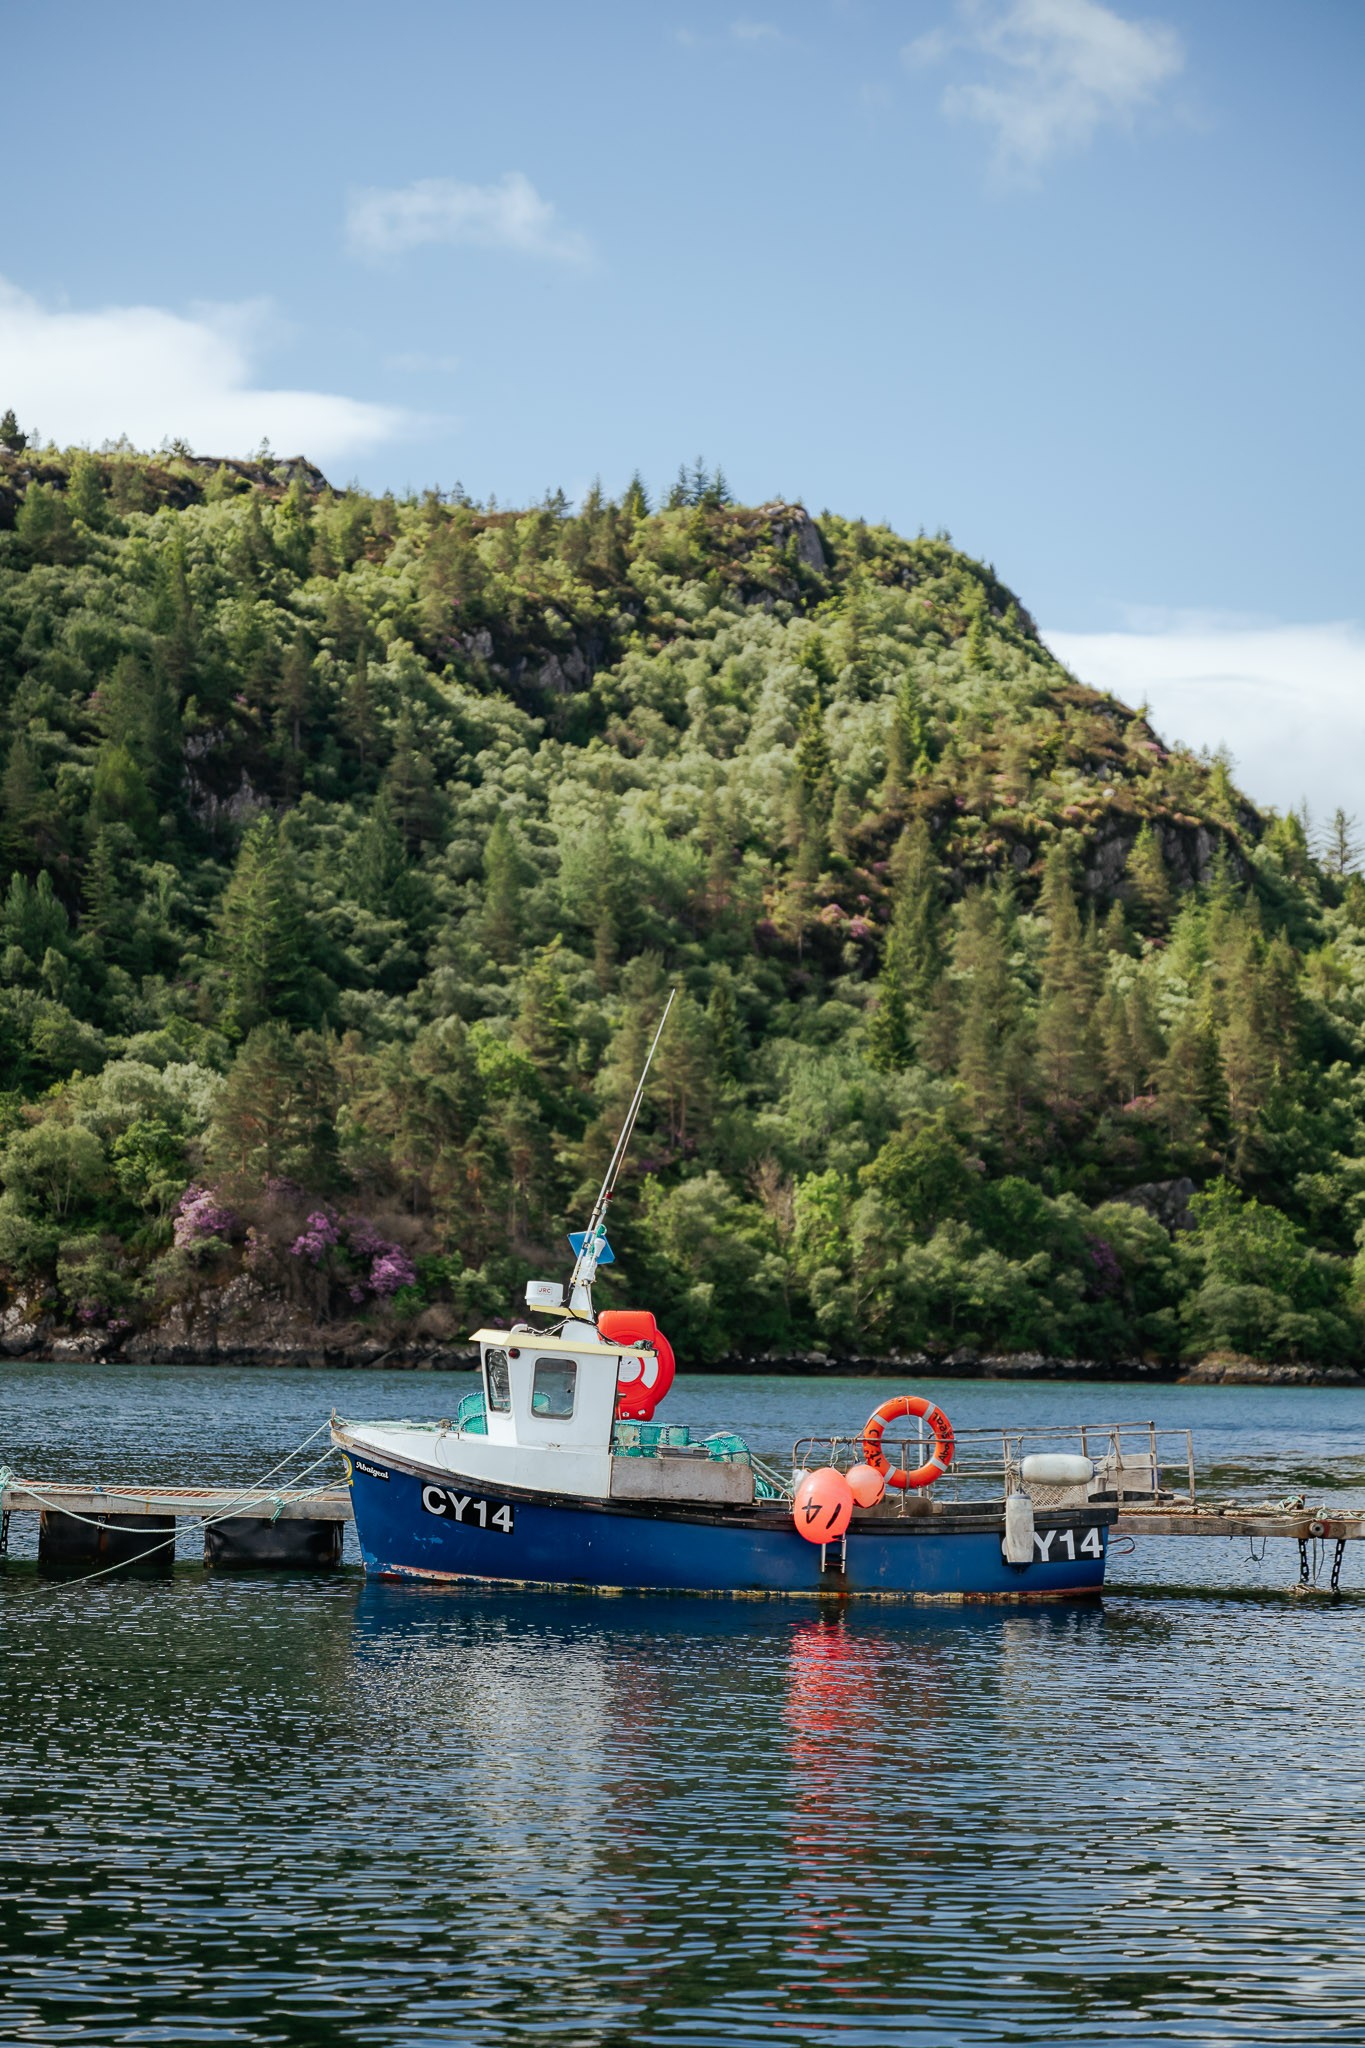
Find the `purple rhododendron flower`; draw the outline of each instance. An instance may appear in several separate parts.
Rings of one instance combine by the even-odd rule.
[[[184,1190],[178,1202],[173,1227],[173,1239],[177,1248],[184,1249],[207,1237],[228,1235],[235,1227],[237,1220],[233,1212],[219,1202],[215,1192],[210,1188],[197,1184],[192,1184]]]
[[[370,1285],[377,1295],[391,1295],[402,1287],[416,1284],[416,1270],[407,1253],[397,1246],[390,1245],[374,1259],[370,1271]]]
[[[295,1240],[290,1248],[292,1257],[308,1257],[313,1264],[319,1263],[327,1251],[339,1243],[340,1233],[335,1220],[323,1211],[315,1211],[307,1218],[307,1228]]]

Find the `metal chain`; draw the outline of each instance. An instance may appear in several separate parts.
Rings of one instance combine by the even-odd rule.
[[[1336,1543],[1330,1578],[1331,1592],[1334,1598],[1340,1599],[1340,1591],[1339,1580],[1346,1547],[1346,1539],[1340,1537]]]
[[[1299,1557],[1299,1583],[1306,1588],[1310,1583],[1310,1576],[1307,1539],[1302,1537],[1298,1539]]]

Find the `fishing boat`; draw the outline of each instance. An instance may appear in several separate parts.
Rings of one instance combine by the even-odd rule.
[[[605,1220],[668,1010],[664,1011],[586,1231],[569,1236],[574,1260],[568,1284],[532,1278],[525,1291],[529,1317],[478,1329],[480,1386],[442,1421],[355,1422],[332,1417],[333,1441],[344,1455],[363,1561],[370,1574],[414,1580],[642,1592],[912,1600],[1010,1600],[1097,1595],[1103,1584],[1110,1531],[1124,1498],[1161,1498],[1165,1445],[1152,1425],[955,1431],[939,1405],[916,1392],[894,1396],[853,1429],[798,1440],[781,1469],[729,1432],[695,1436],[687,1426],[655,1419],[676,1377],[672,1347],[651,1312],[593,1308],[597,1270],[613,1261]]]

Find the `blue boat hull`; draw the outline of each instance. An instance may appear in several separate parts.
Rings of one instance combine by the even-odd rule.
[[[1012,1565],[1003,1558],[1001,1517],[985,1509],[948,1509],[941,1515],[856,1517],[845,1545],[814,1546],[798,1534],[786,1509],[702,1509],[586,1501],[491,1489],[483,1482],[460,1480],[448,1472],[412,1470],[368,1455],[349,1461],[356,1528],[366,1570],[381,1576],[612,1590],[689,1592],[715,1595],[919,1599],[1009,1599],[1078,1596],[1101,1591],[1112,1509],[1059,1513],[1040,1519],[1032,1564]]]

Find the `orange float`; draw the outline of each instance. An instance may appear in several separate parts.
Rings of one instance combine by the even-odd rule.
[[[883,1476],[887,1484],[902,1490],[924,1488],[934,1483],[952,1463],[955,1445],[952,1425],[941,1409],[924,1397],[904,1394],[881,1404],[869,1419],[863,1432],[863,1452],[867,1464]],[[889,1468],[889,1460],[881,1449],[882,1436],[887,1423],[907,1416],[925,1419],[934,1437],[934,1452],[926,1462],[913,1471]]]
[[[845,1476],[855,1502],[859,1507],[870,1508],[878,1504],[884,1496],[886,1483],[883,1473],[872,1465],[861,1463],[850,1468]]]
[[[605,1310],[597,1318],[598,1333],[607,1343],[646,1347],[622,1358],[618,1371],[616,1418],[623,1420],[649,1420],[672,1385],[675,1374],[675,1358],[670,1342],[658,1327],[652,1313],[644,1311]]]
[[[832,1466],[809,1472],[797,1487],[793,1502],[793,1519],[799,1534],[812,1543],[823,1544],[838,1540],[847,1530],[853,1513],[854,1499],[844,1475]]]

